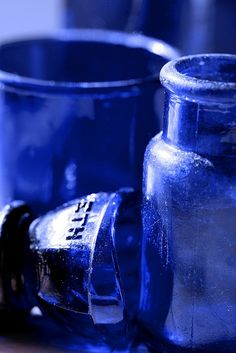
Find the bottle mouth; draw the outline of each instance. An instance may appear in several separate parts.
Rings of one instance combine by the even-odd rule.
[[[192,101],[207,100],[216,102],[219,100],[231,102],[236,99],[236,55],[226,54],[203,54],[199,55],[193,55],[184,57],[171,61],[164,66],[160,73],[160,79],[162,84],[165,88],[183,99]]]

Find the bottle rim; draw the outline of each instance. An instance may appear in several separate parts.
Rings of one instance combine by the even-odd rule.
[[[114,47],[118,45],[124,47],[134,49],[142,49],[148,53],[153,54],[168,61],[179,56],[178,51],[163,41],[145,36],[141,34],[132,34],[108,30],[86,29],[80,29],[78,30],[61,30],[51,35],[31,37],[1,44],[0,48],[24,44],[29,44],[39,42],[43,43],[49,41],[61,43],[66,41],[75,42],[94,42],[104,44],[104,43]],[[14,72],[8,72],[0,69],[0,86],[9,88],[24,89],[24,90],[49,93],[87,93],[94,92],[105,93],[113,88],[122,89],[126,89],[127,87],[140,85],[146,82],[158,81],[158,71],[152,70],[149,75],[142,77],[135,77],[126,79],[94,82],[64,81],[57,81],[40,79],[17,74]]]
[[[163,86],[168,90],[184,100],[197,101],[203,100],[206,101],[227,101],[229,102],[236,101],[236,55],[215,53],[217,54],[202,54],[185,56],[171,61],[164,65],[160,72],[160,80]]]

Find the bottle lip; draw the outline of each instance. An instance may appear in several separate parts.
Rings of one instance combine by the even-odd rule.
[[[43,47],[51,43],[51,45],[57,44],[62,46],[64,42],[81,43],[87,43],[91,46],[93,43],[102,44],[106,44],[110,46],[111,50],[116,46],[121,46],[130,50],[141,49],[148,54],[161,58],[167,61],[179,56],[178,51],[163,41],[153,38],[147,37],[141,34],[131,34],[115,31],[108,30],[86,29],[72,30],[59,30],[55,34],[35,36],[1,44],[0,48],[10,47],[10,49],[18,46],[25,45],[32,46],[38,43]],[[8,87],[13,88],[39,92],[54,93],[93,93],[105,93],[113,88],[120,90],[125,89],[132,86],[141,85],[146,82],[158,81],[158,72],[153,69],[149,75],[124,79],[113,80],[93,81],[84,82],[80,81],[56,81],[45,79],[40,79],[22,75],[6,71],[0,69],[0,83]]]
[[[185,56],[175,60],[173,60],[164,65],[160,73],[160,81],[165,88],[183,99],[193,101],[211,101],[218,102],[225,101],[229,102],[236,101],[236,55],[228,54],[201,54],[197,55],[193,55]]]

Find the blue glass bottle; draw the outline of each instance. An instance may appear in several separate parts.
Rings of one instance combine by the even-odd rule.
[[[236,352],[236,262],[235,258],[236,248],[235,236],[236,228],[236,134],[236,56],[223,54],[210,54],[185,57],[166,64],[161,72],[161,80],[166,90],[166,97],[163,132],[152,139],[146,150],[144,166],[143,242],[142,257],[142,286],[140,306],[140,317],[143,329],[147,334],[152,345],[156,350],[163,348],[165,352],[174,352],[195,351],[220,353]]]
[[[7,321],[11,321],[14,314],[17,318],[17,322],[29,324],[38,328],[38,335],[45,335],[45,330],[50,332],[50,337],[46,339],[52,345],[62,346],[66,349],[74,348],[90,352],[111,352],[115,349],[126,351],[132,344],[132,339],[136,326],[133,321],[138,307],[138,286],[139,274],[141,229],[140,194],[129,189],[124,189],[109,194],[104,192],[88,195],[65,204],[37,219],[33,216],[30,208],[21,201],[15,201],[5,207],[0,214],[0,255],[1,259],[0,274],[1,287],[0,292],[1,308],[5,310],[9,317]],[[41,322],[30,318],[30,313],[36,309],[43,313],[44,330],[40,326]]]

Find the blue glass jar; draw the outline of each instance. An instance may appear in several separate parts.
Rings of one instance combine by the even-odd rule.
[[[236,53],[236,48],[234,39],[236,32],[235,18],[236,14],[236,4],[235,0],[135,0],[121,0],[117,1],[101,0],[94,1],[84,0],[65,0],[64,18],[67,27],[76,27],[107,28],[128,31],[139,31],[149,36],[161,39],[180,49],[182,53],[189,54],[216,52],[221,52]]]
[[[236,56],[224,54],[210,54],[185,57],[168,63],[161,71],[161,80],[166,90],[166,96],[163,132],[152,139],[146,150],[144,166],[144,179],[143,190],[144,196],[143,213],[142,286],[140,306],[140,316],[142,324],[148,334],[154,348],[158,349],[165,348],[165,352],[174,352],[195,351],[220,353],[236,352],[236,262],[235,258],[236,248],[236,187]]]
[[[140,7],[141,2],[137,4],[135,0],[123,0],[115,1],[99,0],[95,1],[91,0],[64,0],[64,17],[65,25],[70,28],[103,28],[117,30],[125,30],[134,25],[135,17],[136,12]]]
[[[160,129],[161,93],[160,83],[157,77],[161,67],[171,58],[177,55],[173,49],[162,42],[139,35],[129,35],[124,33],[93,30],[65,31],[52,37],[30,39],[0,45],[0,122],[1,126],[0,139],[0,206],[14,199],[24,199],[38,212],[46,211],[68,200],[91,192],[115,190],[120,187],[127,185],[139,188],[141,184],[143,155],[147,142]]]
[[[143,0],[140,13],[138,19],[136,29],[140,30],[147,35],[160,38],[175,46],[180,49],[182,53],[190,54],[207,52],[221,52],[236,53],[235,41],[234,41],[236,30],[235,20],[236,10],[236,2],[233,0],[168,0]]]

